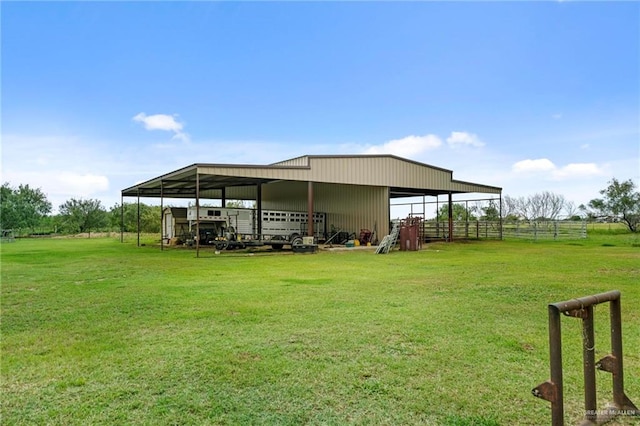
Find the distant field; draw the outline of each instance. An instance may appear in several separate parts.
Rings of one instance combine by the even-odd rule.
[[[147,236],[141,248],[130,235],[122,245],[117,238],[75,239],[23,239],[1,246],[1,360],[2,424],[258,425],[341,424],[376,425],[538,425],[550,423],[550,404],[531,395],[531,389],[549,378],[547,304],[615,289],[622,291],[625,385],[627,396],[640,406],[640,236],[597,228],[584,240],[551,242],[497,241],[428,244],[422,251],[377,255],[365,250],[311,254],[224,252],[202,251],[199,260],[191,249],[160,250]],[[583,416],[581,326],[577,319],[563,318],[566,424],[574,424]],[[596,307],[596,360],[609,352],[608,305]],[[600,406],[611,400],[609,375],[597,372]],[[639,424],[625,417],[613,425]]]

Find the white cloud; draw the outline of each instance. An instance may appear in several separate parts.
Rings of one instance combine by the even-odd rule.
[[[601,176],[605,173],[604,168],[594,163],[570,163],[561,167],[556,166],[553,162],[545,158],[532,160],[530,159],[520,161],[513,164],[512,171],[518,174],[542,174],[554,180],[562,180],[597,176]]]
[[[553,114],[552,117],[555,120],[560,120],[563,116],[563,114],[561,113],[555,113],[557,114]]]
[[[91,198],[100,199],[105,208],[120,200],[119,190],[129,185],[129,177],[122,174],[140,172],[140,165],[128,161],[128,157],[121,151],[115,152],[110,141],[98,141],[82,136],[51,136],[2,134],[2,168],[0,173],[2,182],[9,182],[12,187],[24,184],[41,189],[51,203],[55,212],[59,205],[71,198]],[[141,158],[134,155],[132,159]],[[123,180],[127,183],[122,183],[119,179]],[[30,156],[29,153],[38,153]]]
[[[450,135],[446,140],[450,147],[470,146],[475,147],[481,147],[485,145],[475,134],[466,132],[461,132],[454,131]]]
[[[79,194],[83,197],[87,197],[100,192],[107,191],[109,188],[109,180],[106,176],[88,173],[86,174],[82,174],[71,172],[64,172],[54,178],[56,184],[64,188],[64,192],[72,194]]]
[[[549,160],[545,158],[541,159],[536,159],[534,160],[528,159],[517,162],[512,166],[512,170],[517,173],[540,172],[552,171],[556,169],[555,164]]]
[[[157,114],[148,116],[144,113],[140,113],[133,117],[133,121],[142,122],[147,130],[161,130],[179,132],[183,130],[183,124],[176,121],[176,119],[172,116],[164,114]]]
[[[412,135],[399,139],[391,140],[383,144],[371,146],[364,151],[365,154],[390,154],[408,158],[424,152],[438,148],[443,144],[441,140],[437,135],[427,134],[429,135],[419,136]]]
[[[571,163],[555,171],[554,176],[559,179],[568,178],[574,178],[594,176],[599,176],[604,175],[604,171],[601,167],[594,163]]]
[[[156,130],[169,131],[174,133],[173,139],[176,139],[185,142],[189,142],[189,136],[183,130],[184,125],[176,119],[177,116],[162,114],[146,115],[143,111],[132,118],[134,121],[142,123],[146,130]]]
[[[102,199],[105,194],[110,188],[110,183],[109,178],[105,175],[86,173],[79,173],[71,171],[58,172],[52,171],[48,172],[42,171],[20,171],[8,170],[3,173],[3,178],[14,186],[21,184],[28,184],[35,188],[40,188],[46,194],[47,198],[52,204],[54,210],[65,201],[71,198],[91,198]]]

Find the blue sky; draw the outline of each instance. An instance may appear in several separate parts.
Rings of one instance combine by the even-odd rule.
[[[108,208],[119,202],[121,189],[196,162],[215,163],[266,164],[306,154],[348,154],[389,153],[455,171],[453,178],[503,187],[505,194],[518,197],[551,190],[578,204],[589,202],[612,177],[640,182],[640,3],[634,2],[161,2],[4,2],[0,6],[1,20],[2,182],[40,187],[56,207],[69,198],[97,198]]]

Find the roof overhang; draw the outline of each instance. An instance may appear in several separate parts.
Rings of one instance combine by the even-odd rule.
[[[227,188],[247,187],[272,182],[274,179],[228,174],[215,174],[203,173],[201,169],[213,168],[226,168],[230,165],[194,164],[184,168],[149,180],[122,190],[122,196],[133,197],[145,197],[158,198],[162,197],[171,198],[195,198],[197,190],[202,198],[217,198],[217,195]],[[232,168],[254,168],[253,166],[239,165],[233,165]]]
[[[177,198],[199,198],[217,199],[234,193],[250,193],[241,189],[279,181],[309,181],[323,183],[367,185],[372,186],[388,186],[391,198],[422,196],[434,196],[452,193],[488,193],[501,194],[502,188],[451,179],[452,171],[389,155],[367,156],[307,156],[269,165],[194,164],[157,177],[122,190],[122,197]],[[366,167],[369,162],[382,159],[392,161],[399,167],[417,168],[438,174],[443,182],[436,185],[421,184],[411,185],[406,184],[401,180],[387,183],[382,181],[377,175],[375,179],[365,177],[351,176],[347,179],[341,180],[325,170],[320,169],[333,159],[340,161],[349,160]],[[314,170],[312,160],[318,160]]]

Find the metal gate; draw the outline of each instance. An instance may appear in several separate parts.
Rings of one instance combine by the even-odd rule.
[[[564,426],[563,382],[560,314],[582,319],[583,335],[583,355],[585,418],[581,425],[596,425],[604,423],[620,415],[639,416],[640,412],[624,393],[621,322],[620,291],[615,290],[603,293],[548,305],[549,320],[550,367],[551,379],[539,385],[532,390],[533,395],[540,398],[551,402],[552,410],[552,426]],[[595,363],[595,346],[593,312],[593,306],[610,301],[611,353]],[[613,382],[613,401],[612,406],[604,410],[597,410],[596,403],[596,381],[595,368],[612,374]]]

